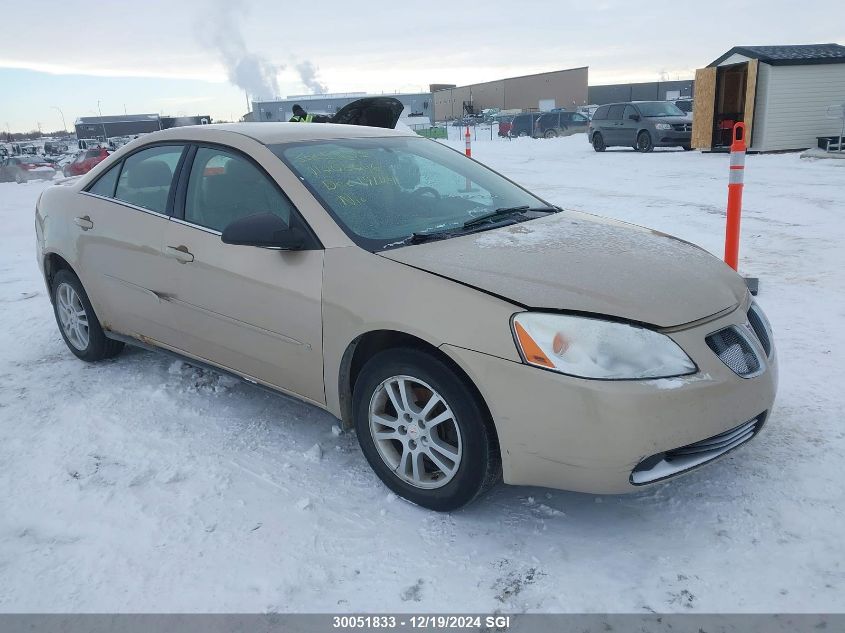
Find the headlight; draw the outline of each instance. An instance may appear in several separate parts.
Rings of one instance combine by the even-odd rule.
[[[646,328],[594,318],[544,313],[523,312],[516,315],[512,320],[513,335],[525,363],[582,378],[605,379],[647,379],[671,377],[695,373],[697,367],[681,348],[669,337]]]
[[[665,123],[655,123],[655,128],[659,130],[668,130],[672,129],[672,128],[671,124]]]

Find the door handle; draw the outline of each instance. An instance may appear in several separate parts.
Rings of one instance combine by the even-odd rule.
[[[89,216],[78,217],[74,218],[74,223],[85,231],[93,229],[94,225]]]
[[[165,251],[166,255],[175,259],[181,263],[188,263],[194,261],[194,255],[188,251],[187,247],[183,245],[178,246],[166,246]]]

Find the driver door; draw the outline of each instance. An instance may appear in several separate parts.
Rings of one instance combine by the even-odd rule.
[[[166,230],[163,249],[167,262],[168,300],[173,306],[181,336],[180,349],[188,354],[260,382],[322,404],[326,403],[323,379],[321,299],[323,250],[282,251],[273,249],[223,244],[221,231],[234,220],[257,213],[275,213],[287,221],[298,211],[268,174],[247,156],[231,148],[198,146],[186,165],[187,179],[183,179],[177,199],[184,195],[184,204]]]

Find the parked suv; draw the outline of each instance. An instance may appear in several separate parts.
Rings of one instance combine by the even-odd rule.
[[[511,128],[508,134],[512,137],[532,136],[536,125],[537,119],[544,113],[536,112],[529,113],[524,113],[515,115],[511,123]]]
[[[536,122],[533,135],[536,138],[553,138],[559,136],[565,136],[580,132],[585,132],[589,124],[589,118],[580,113],[564,111],[554,111],[543,114],[539,117]]]
[[[596,110],[588,129],[588,140],[599,153],[612,146],[629,146],[641,152],[650,152],[655,147],[667,147],[678,146],[686,150],[691,149],[692,120],[672,102],[650,101],[642,101],[602,105]]]

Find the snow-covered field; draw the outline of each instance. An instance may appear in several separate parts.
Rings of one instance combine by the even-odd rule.
[[[73,358],[59,336],[34,256],[33,207],[44,183],[0,185],[0,611],[426,611],[845,612],[845,389],[842,384],[845,332],[845,161],[809,161],[790,154],[748,157],[741,267],[761,279],[760,301],[773,323],[782,368],[778,404],[762,436],[717,464],[634,495],[602,497],[504,485],[462,512],[446,515],[424,511],[390,495],[369,470],[352,434],[337,434],[330,415],[135,348],[108,362],[91,366]],[[624,150],[595,154],[582,136],[556,140],[477,141],[473,155],[558,205],[616,217],[673,233],[722,254],[728,156],[660,150],[645,156]]]

